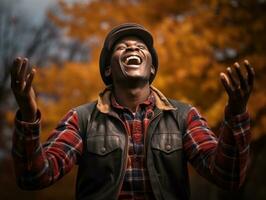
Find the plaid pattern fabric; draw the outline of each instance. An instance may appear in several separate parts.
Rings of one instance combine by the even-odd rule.
[[[184,149],[188,159],[198,172],[202,176],[207,178],[211,181],[224,188],[233,189],[238,189],[243,182],[245,178],[248,162],[249,155],[250,131],[250,119],[248,113],[238,115],[231,119],[230,122],[224,121],[221,127],[219,140],[216,136],[209,128],[206,121],[199,113],[196,108],[192,108],[189,113],[187,121],[188,125],[187,131],[183,138]]]
[[[135,113],[133,113],[128,109],[118,104],[113,95],[111,97],[111,102],[113,107],[119,115],[123,121],[127,129],[129,140],[129,145],[128,156],[127,167],[124,179],[119,197],[119,200],[135,200],[154,199],[150,183],[145,161],[144,152],[144,140],[146,132],[149,122],[153,115],[153,109],[155,102],[154,95],[151,93],[147,100],[140,104],[137,108]]]
[[[23,188],[32,189],[37,189],[45,187],[51,184],[59,179],[68,172],[78,160],[82,153],[83,146],[82,139],[79,135],[78,119],[76,111],[70,110],[64,117],[53,131],[47,141],[41,146],[39,135],[40,135],[40,123],[41,115],[38,111],[38,120],[34,123],[27,123],[20,120],[19,111],[16,116],[12,150],[15,170],[18,178],[18,182]],[[242,183],[245,177],[249,155],[250,129],[250,119],[248,113],[246,113],[233,117],[230,121],[224,122],[221,128],[220,136],[218,139],[210,130],[205,119],[199,113],[194,107],[188,112],[187,123],[187,131],[183,138],[183,146],[185,154],[187,158],[201,175],[221,186],[226,188],[238,188]],[[148,112],[150,106],[145,104],[137,110],[145,109],[138,114],[130,115],[127,111],[123,116],[127,127],[131,136],[130,159],[127,172],[120,197],[131,189],[135,191],[129,192],[129,196],[124,196],[124,199],[130,199],[132,193],[139,195],[136,191],[151,191],[148,187],[144,188],[148,179],[145,171],[140,170],[135,173],[141,174],[135,176],[132,169],[140,169],[145,168],[145,164],[141,155],[143,152],[143,140],[145,136],[133,133],[145,133],[149,121]],[[134,187],[131,183],[131,177],[143,177],[142,181],[134,180]],[[134,160],[134,150],[140,161]],[[137,125],[133,126],[137,118]],[[139,182],[141,186],[137,186]]]
[[[77,161],[77,156],[82,154],[83,145],[82,143],[82,139],[79,135],[78,122],[78,117],[76,111],[72,110],[63,117],[63,118],[58,125],[53,131],[47,141],[41,146],[39,134],[40,132],[40,120],[41,116],[39,111],[38,114],[38,120],[34,123],[28,123],[18,120],[21,119],[19,112],[17,113],[15,123],[15,132],[13,138],[13,143],[12,152],[15,170],[17,177],[21,177],[18,180],[18,184],[28,189],[38,189],[46,187],[62,177],[64,174],[68,173],[73,166]]]

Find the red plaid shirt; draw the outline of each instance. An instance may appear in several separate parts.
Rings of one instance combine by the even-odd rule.
[[[64,175],[69,172],[82,153],[83,145],[81,137],[79,135],[78,118],[75,110],[70,110],[64,117],[53,131],[47,141],[41,146],[39,135],[40,133],[40,123],[41,115],[38,111],[38,120],[34,123],[28,123],[20,121],[19,111],[16,116],[12,150],[18,182],[22,187],[30,189],[36,189],[46,187],[59,179]],[[216,182],[219,185],[226,188],[238,188],[243,183],[246,173],[249,153],[250,131],[250,119],[247,113],[235,116],[227,122],[224,122],[221,128],[221,132],[219,138],[210,130],[205,119],[201,117],[196,108],[192,107],[188,114],[187,121],[187,130],[183,137],[183,147],[187,158],[200,174],[205,177]],[[136,123],[143,125],[142,131],[133,131],[134,128],[140,128],[140,125],[135,126],[130,123],[135,121],[132,115],[129,121],[124,115],[125,121],[132,135],[131,140],[135,147],[135,152],[141,154],[138,149],[143,149],[138,147],[143,139],[148,120],[147,113],[149,106],[144,103],[146,112],[142,113],[139,118],[145,121]],[[136,188],[138,181],[132,181],[133,186],[128,183],[127,177],[126,177],[122,188],[121,195],[128,193],[132,194],[136,192],[129,192],[128,188],[138,191],[151,191],[143,186],[142,182],[140,188]],[[129,157],[132,161],[128,166],[128,172],[130,172],[130,168],[136,164],[136,168],[145,169],[145,164],[137,161]],[[149,179],[144,169],[140,175],[144,181]],[[134,155],[134,153],[129,152],[130,155]],[[119,110],[124,110],[124,107]]]
[[[129,200],[133,199],[138,200],[150,199],[154,199],[149,179],[148,172],[146,166],[144,154],[144,139],[146,135],[146,131],[150,121],[154,114],[153,110],[155,103],[155,98],[152,92],[151,94],[147,99],[147,100],[140,104],[137,108],[135,113],[131,112],[130,110],[118,104],[113,95],[112,94],[111,101],[112,105],[123,121],[127,129],[128,134],[129,138],[129,145],[128,156],[127,167],[124,180],[121,191],[119,196],[119,200]]]

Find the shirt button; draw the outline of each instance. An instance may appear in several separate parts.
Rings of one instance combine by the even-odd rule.
[[[172,146],[169,144],[166,145],[166,149],[167,151],[171,150]]]
[[[106,152],[106,148],[104,147],[101,148],[101,153],[105,153]]]

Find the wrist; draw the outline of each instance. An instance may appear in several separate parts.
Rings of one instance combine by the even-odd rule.
[[[245,106],[241,107],[233,106],[229,104],[225,107],[225,119],[230,119],[235,116],[242,114],[246,112],[246,108]]]

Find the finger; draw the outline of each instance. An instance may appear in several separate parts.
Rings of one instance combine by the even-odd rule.
[[[229,96],[233,95],[232,94],[232,87],[231,89],[230,84],[228,76],[224,73],[220,73],[220,78],[223,85],[225,89]]]
[[[17,80],[20,81],[21,84],[23,84],[26,78],[26,76],[28,68],[28,59],[26,58],[24,58],[22,62],[22,64],[20,70],[18,74],[18,76]]]
[[[247,90],[248,86],[248,84],[246,80],[242,74],[240,69],[240,65],[237,63],[235,63],[234,66],[234,68],[238,76],[241,88],[245,90]]]
[[[13,65],[11,69],[11,87],[14,92],[17,91],[21,91],[21,87],[22,88],[20,83],[18,79],[18,73],[21,67],[22,63],[22,59],[19,57],[14,60]]]
[[[37,70],[33,69],[32,70],[27,78],[25,88],[25,92],[28,93],[30,91],[32,84],[36,71]]]
[[[18,71],[19,71],[22,64],[22,61],[20,57],[18,57],[14,60],[11,70],[11,80],[17,80]]]
[[[248,73],[248,83],[251,88],[253,88],[254,81],[255,71],[254,73],[254,69],[249,63],[247,59],[246,61],[245,59],[244,64]]]
[[[229,85],[231,81],[231,85],[232,85],[234,89],[238,87],[237,85],[238,85],[234,78],[233,77],[232,70],[229,66],[227,69],[227,74],[229,78],[230,82],[229,81]]]

